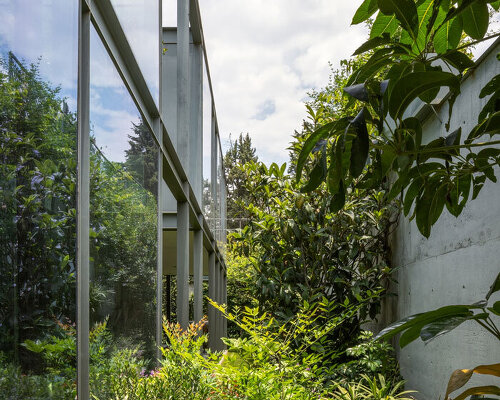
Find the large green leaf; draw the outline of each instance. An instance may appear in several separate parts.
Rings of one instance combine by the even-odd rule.
[[[488,134],[491,136],[500,133],[500,111],[493,114],[487,119],[482,122],[471,130],[465,143],[470,143],[474,139],[483,135]]]
[[[390,15],[394,14],[401,24],[402,28],[406,30],[415,40],[418,36],[419,22],[417,10],[414,0],[378,0],[378,5],[381,12],[386,15]]]
[[[483,38],[487,31],[489,22],[489,14],[487,4],[483,2],[479,1],[472,4],[464,10],[462,15],[463,21],[463,27],[465,32],[471,37],[478,40]]]
[[[451,305],[449,306],[445,306],[438,309],[422,313],[412,315],[394,323],[385,328],[377,334],[374,340],[393,337],[395,335],[413,327],[428,324],[445,317],[458,316],[469,316],[473,314],[469,310],[477,307],[465,305]]]
[[[433,179],[426,184],[423,194],[417,198],[416,203],[415,211],[416,221],[417,226],[421,234],[427,238],[430,236],[431,228],[431,208],[436,192],[439,187],[440,183],[437,179]],[[443,204],[444,207],[444,201]]]
[[[330,210],[333,214],[339,211],[344,207],[345,201],[345,190],[344,186],[343,181],[342,179],[339,184],[339,189],[337,193],[332,197],[330,204]]]
[[[500,273],[499,273],[496,278],[491,287],[486,297],[487,301],[491,296],[492,294],[498,291],[500,291]]]
[[[398,21],[394,15],[386,15],[380,12],[379,12],[373,24],[372,28],[370,32],[370,38],[374,38],[380,36],[384,33],[389,33],[387,34],[393,35],[396,31],[398,27]]]
[[[368,110],[362,109],[353,121],[351,125],[357,135],[352,142],[351,153],[350,173],[353,178],[357,178],[363,171],[368,156],[369,148],[369,142],[368,131],[366,126],[365,115],[363,114]]]
[[[460,81],[456,76],[450,73],[437,71],[428,71],[424,72],[416,72],[405,75],[396,82],[390,94],[389,101],[389,112],[393,119],[397,119],[402,117],[404,112],[413,100],[428,90],[445,86],[449,87],[451,91],[456,93],[460,91]]]
[[[357,24],[361,23],[365,21],[373,15],[378,8],[377,0],[364,0],[360,7],[357,10],[352,20],[351,24]]]
[[[435,34],[433,42],[435,49],[438,53],[444,53],[449,49],[453,49],[457,47],[460,41],[462,33],[463,27],[462,16],[458,16],[451,20],[447,21],[439,28]]]
[[[323,148],[320,159],[319,159],[314,167],[311,172],[309,178],[309,182],[305,186],[301,188],[301,192],[309,192],[316,189],[325,179],[327,175],[326,149]]]
[[[426,325],[421,329],[420,334],[420,338],[426,343],[442,335],[447,333],[456,328],[464,322],[471,319],[471,315],[467,316],[451,316],[445,317]]]
[[[404,206],[403,211],[404,209],[404,215],[407,216],[415,199],[420,193],[421,190],[424,183],[424,181],[423,177],[416,177],[418,178],[414,179],[406,191],[403,204]]]
[[[492,78],[482,89],[479,95],[479,98],[483,98],[487,96],[488,95],[492,94],[498,90],[500,90],[500,74]]]
[[[440,57],[454,67],[460,72],[462,73],[465,69],[474,67],[475,63],[465,54],[459,51],[450,51]]]
[[[347,117],[339,120],[328,123],[320,127],[315,131],[311,134],[305,142],[303,147],[299,155],[297,163],[296,179],[299,183],[303,169],[303,168],[311,152],[316,145],[319,140],[326,138],[334,132],[339,131],[343,131],[347,126],[350,122]]]
[[[387,33],[383,33],[382,36],[378,36],[371,39],[370,39],[359,47],[353,54],[353,56],[358,55],[382,45],[390,43],[391,41],[390,35]]]

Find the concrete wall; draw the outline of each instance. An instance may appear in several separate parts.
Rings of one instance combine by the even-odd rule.
[[[488,181],[476,200],[470,202],[457,219],[445,210],[428,239],[420,234],[414,221],[410,222],[402,216],[392,244],[394,266],[400,267],[396,277],[399,283],[396,287],[398,297],[383,316],[384,322],[393,321],[415,313],[426,311],[450,304],[467,304],[483,299],[494,279],[500,270],[500,184]],[[419,339],[399,352],[399,356],[402,374],[407,381],[407,388],[419,390],[418,399],[434,399],[443,398],[450,373],[459,368],[472,368],[477,365],[500,362],[500,343],[476,323],[469,322],[450,333],[438,338],[425,346]],[[481,88],[495,75],[500,73],[500,63],[496,58],[500,46],[498,40],[493,49],[480,63],[477,68],[463,83],[460,96],[455,103],[450,132],[462,125],[462,139],[467,136],[477,119],[478,113],[486,102],[477,98]],[[424,128],[424,140],[428,142],[440,136],[447,135],[443,124],[447,121],[448,107],[444,105],[438,112],[439,118],[433,115],[426,122]],[[482,376],[472,378],[471,384],[498,384],[498,378]],[[489,301],[500,300],[498,294]],[[500,318],[496,317],[496,321],[500,326]]]

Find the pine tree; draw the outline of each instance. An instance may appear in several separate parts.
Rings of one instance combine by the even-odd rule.
[[[249,162],[257,162],[258,158],[256,154],[256,149],[252,146],[251,139],[248,133],[244,136],[241,132],[239,136],[234,142],[230,141],[230,146],[224,157],[224,162],[228,189],[227,204],[227,223],[228,229],[235,229],[243,227],[247,222],[248,214],[243,205],[248,203],[249,193],[245,186],[245,173],[239,168]]]
[[[137,181],[147,190],[157,197],[157,181],[158,149],[150,132],[141,120],[139,124],[133,124],[133,134],[129,136],[129,149],[125,151],[126,155],[126,159],[125,166],[127,170],[133,177]]]

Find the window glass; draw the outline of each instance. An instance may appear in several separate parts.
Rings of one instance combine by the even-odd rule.
[[[208,78],[204,60],[202,61],[203,67],[203,106],[202,110],[203,124],[202,123],[203,136],[203,199],[202,199],[204,215],[208,222],[211,229],[214,230],[214,220],[213,216],[214,212],[213,206],[214,207],[211,183],[211,168],[212,156],[211,152],[212,140],[212,98],[208,82]]]
[[[158,149],[152,135],[141,119],[129,94],[121,81],[96,32],[92,28],[91,41],[91,96],[90,111],[91,133],[90,222],[90,324],[90,378],[91,394],[97,398],[106,399],[113,397],[109,386],[102,384],[108,374],[136,374],[153,368],[156,349],[155,337],[157,243],[157,171]],[[122,370],[114,371],[121,366],[128,366]]]
[[[76,285],[75,257],[76,253],[76,148],[77,132],[76,115],[78,2],[65,0],[48,0],[35,2],[28,0],[0,1],[0,293],[0,399],[74,399],[76,395],[76,345],[75,341]]]
[[[144,77],[153,97],[158,105],[159,93],[159,57],[160,47],[159,6],[159,0],[110,0],[113,6]]]

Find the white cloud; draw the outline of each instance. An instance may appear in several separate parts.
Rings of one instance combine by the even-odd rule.
[[[329,61],[338,66],[340,60],[349,56],[366,38],[364,27],[350,27],[351,18],[361,1],[349,2],[326,0],[275,0],[271,2],[262,0],[200,0],[200,4],[222,141],[227,147],[230,132],[234,137],[241,132],[249,132],[260,158],[267,163],[288,161],[287,148],[294,130],[299,128],[306,112],[302,103],[307,91],[324,86],[327,82],[329,74]],[[263,119],[255,119],[266,102],[274,103],[275,111]]]

